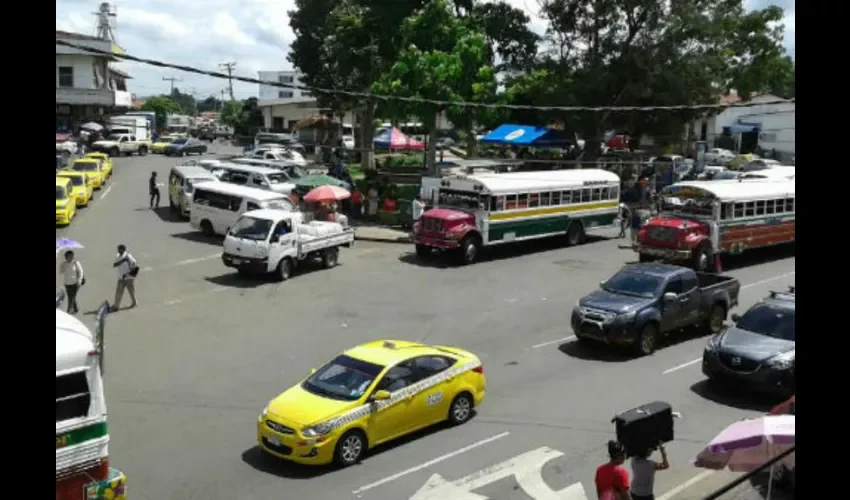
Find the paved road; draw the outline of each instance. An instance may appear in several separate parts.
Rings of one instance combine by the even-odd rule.
[[[600,239],[578,248],[536,246],[502,251],[476,266],[457,268],[417,262],[407,245],[364,243],[342,253],[339,268],[302,274],[283,284],[239,278],[219,262],[220,242],[201,238],[183,221],[173,220],[166,208],[151,212],[147,207],[146,179],[154,169],[164,181],[176,160],[150,156],[116,159],[114,181],[63,234],[80,240],[88,247],[80,253],[89,279],[79,301],[87,324],[99,302],[112,296],[115,278],[111,264],[116,243],[126,243],[143,268],[138,280],[139,307],[109,317],[106,385],[110,414],[112,464],[127,472],[135,499],[353,499],[401,500],[409,498],[436,473],[451,482],[544,446],[561,453],[543,466],[542,478],[556,492],[579,481],[592,499],[594,467],[604,459],[604,445],[614,431],[610,419],[616,411],[658,399],[670,402],[685,417],[677,423],[677,439],[669,447],[673,468],[657,477],[657,492],[669,491],[702,472],[689,464],[701,447],[729,422],[764,411],[772,402],[708,392],[698,366],[705,338],[676,338],[651,357],[636,359],[598,349],[581,349],[572,340],[567,316],[578,299],[635,256],[618,248],[619,240]],[[397,338],[462,346],[481,355],[488,379],[489,396],[475,419],[461,428],[436,429],[376,451],[359,465],[345,470],[299,468],[265,457],[256,449],[254,423],[259,412],[271,398],[347,347],[375,338]],[[742,307],[747,307],[773,289],[794,283],[795,258],[787,253],[760,253],[748,259],[725,263],[742,283]],[[513,477],[507,477],[475,491],[495,500],[539,498],[526,495]],[[700,498],[693,488],[686,488],[669,498]]]

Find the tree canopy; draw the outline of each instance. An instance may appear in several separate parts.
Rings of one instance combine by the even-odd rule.
[[[167,123],[167,115],[182,112],[179,104],[167,97],[161,96],[156,97],[151,97],[147,99],[142,107],[142,110],[155,112],[156,118],[156,124],[157,128],[165,128]]]

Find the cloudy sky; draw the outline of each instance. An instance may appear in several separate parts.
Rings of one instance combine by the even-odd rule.
[[[221,62],[237,61],[235,74],[257,78],[257,71],[292,69],[286,57],[293,35],[289,27],[288,11],[293,9],[294,0],[184,0],[177,2],[162,0],[146,0],[134,2],[119,0],[116,4],[116,40],[128,53],[136,56],[206,69],[215,70]],[[131,91],[141,96],[156,95],[168,91],[170,83],[162,79],[173,77],[183,80],[174,84],[184,92],[192,92],[200,99],[220,92],[227,87],[227,81],[133,63],[123,63],[119,66],[134,77],[129,86]],[[94,35],[96,23],[95,11],[99,2],[92,0],[56,0],[56,29]],[[794,55],[795,23],[795,0],[744,0],[747,8],[762,8],[771,3],[785,8],[785,43],[790,54]],[[514,6],[527,11],[532,19],[532,28],[539,32],[545,31],[545,24],[537,15],[536,0],[507,0]],[[258,95],[257,85],[234,83],[236,98],[243,98]]]

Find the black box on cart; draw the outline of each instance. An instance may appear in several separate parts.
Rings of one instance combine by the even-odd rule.
[[[618,414],[613,420],[615,424],[617,440],[624,445],[627,455],[631,456],[639,454],[649,449],[654,449],[660,443],[667,443],[674,439],[673,411],[668,403],[656,401],[646,404]]]

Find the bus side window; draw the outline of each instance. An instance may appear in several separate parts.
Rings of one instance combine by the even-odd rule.
[[[581,190],[581,200],[580,200],[582,203],[591,201],[591,189],[586,188]]]
[[[766,214],[774,214],[775,212],[775,200],[766,200],[765,202],[766,208],[765,210]]]
[[[563,191],[562,194],[562,199],[561,204],[567,205],[573,203],[571,191]]]
[[[517,208],[517,195],[507,195],[506,197],[505,208],[507,210],[512,210]]]
[[[525,208],[528,208],[528,194],[520,194],[517,198],[517,208],[521,209]]]
[[[776,209],[775,209],[777,214],[780,214],[785,212],[785,199],[779,199],[775,200]]]
[[[601,189],[599,188],[594,188],[592,189],[591,190],[591,201],[600,201],[601,197]]]
[[[745,217],[750,217],[755,215],[755,202],[747,202],[745,205]]]
[[[548,192],[543,192],[545,193],[540,193],[540,202],[539,204],[541,207],[550,205],[550,193]]]
[[[534,208],[539,206],[540,196],[539,194],[535,193],[533,194],[529,194],[528,197],[528,207],[530,208]]]
[[[601,190],[600,200],[608,200],[610,195],[609,192],[609,188],[604,186]]]
[[[757,201],[756,204],[756,211],[755,215],[764,215],[765,213],[765,201]]]
[[[733,215],[733,203],[723,203],[721,207],[721,220],[731,219]]]
[[[551,192],[551,204],[552,206],[556,206],[561,204],[561,191]]]
[[[734,218],[740,218],[744,217],[744,203],[735,203],[734,206]]]
[[[795,212],[795,198],[787,198],[785,201],[786,212]]]

